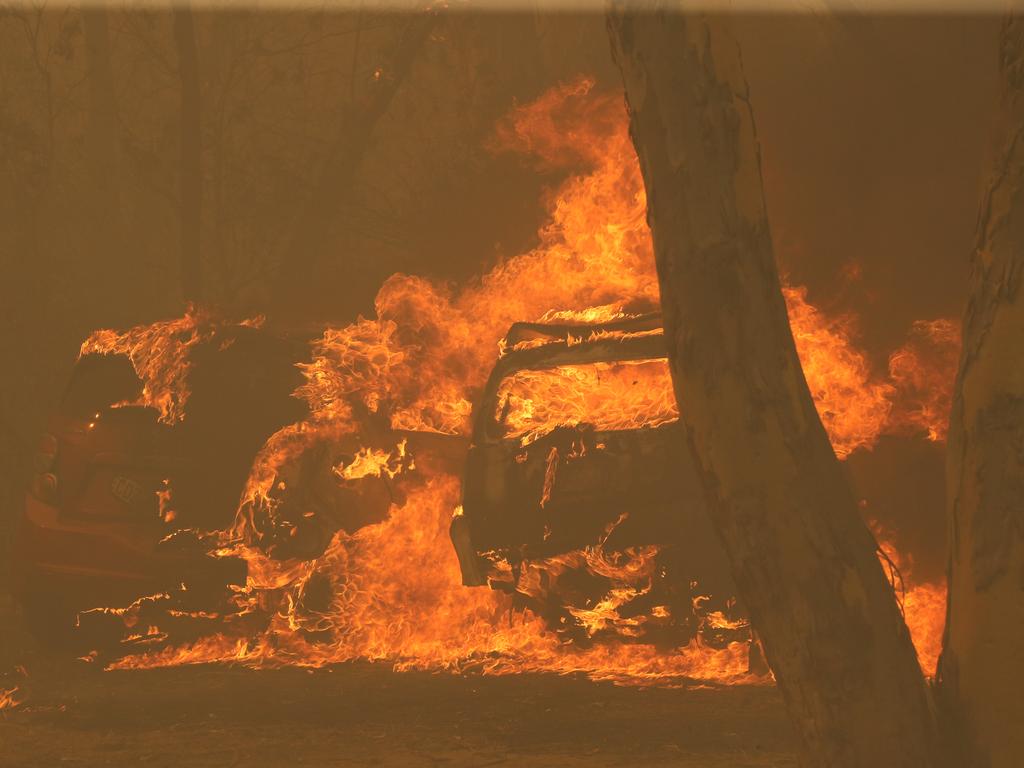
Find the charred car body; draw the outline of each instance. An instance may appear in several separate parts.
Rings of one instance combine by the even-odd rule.
[[[465,473],[461,511],[453,518],[451,533],[465,584],[503,589],[548,619],[550,625],[574,639],[589,638],[605,629],[617,632],[616,622],[588,623],[586,613],[617,587],[629,587],[635,595],[616,611],[628,627],[625,634],[676,643],[710,627],[694,611],[730,608],[722,601],[735,593],[724,554],[706,516],[699,484],[682,432],[671,387],[660,316],[655,314],[600,323],[518,323],[510,329],[476,411]],[[543,585],[529,573],[536,563],[545,563]],[[708,594],[720,596],[717,606],[697,596]],[[720,639],[736,639],[722,631]]]
[[[151,648],[164,640],[183,643],[212,632],[243,635],[261,630],[254,622],[269,621],[233,599],[247,581],[246,560],[224,554],[221,534],[234,528],[237,512],[249,518],[248,542],[274,560],[311,560],[321,555],[337,530],[351,531],[386,519],[392,504],[403,502],[407,472],[402,471],[416,453],[418,466],[456,471],[465,459],[465,439],[391,430],[386,416],[359,411],[352,429],[311,439],[304,433],[301,448],[275,463],[273,483],[266,495],[241,499],[256,458],[273,434],[306,418],[309,407],[294,394],[305,380],[299,364],[309,361],[310,339],[300,334],[275,334],[261,328],[218,321],[193,332],[202,338],[181,357],[187,371],[181,385],[189,393],[180,419],[167,421],[156,407],[142,404],[144,383],[131,360],[123,353],[85,354],[77,361],[61,402],[53,412],[36,452],[34,472],[17,525],[15,559],[16,590],[30,629],[43,644],[74,650],[130,651],[132,642]],[[350,480],[338,470],[353,465],[360,452],[395,453],[394,472],[356,473]],[[137,637],[136,626],[160,626],[160,635]],[[301,599],[315,611],[314,589],[306,589]]]
[[[275,560],[318,558],[337,530],[351,531],[384,519],[418,474],[377,472],[339,481],[338,468],[353,466],[357,451],[415,454],[417,467],[452,472],[465,466],[462,512],[451,527],[465,585],[488,585],[511,594],[515,603],[543,616],[562,636],[583,643],[607,634],[673,646],[701,632],[705,639],[727,641],[744,631],[742,622],[730,623],[725,599],[734,594],[725,558],[708,524],[675,409],[658,315],[595,324],[517,324],[512,328],[474,416],[471,449],[462,437],[392,430],[385,414],[357,413],[358,430],[345,436],[322,435],[279,466],[268,496],[248,508],[256,545]],[[30,622],[41,637],[61,639],[77,621],[77,641],[95,649],[107,637],[120,644],[123,625],[100,607],[122,608],[144,595],[164,595],[139,611],[182,640],[231,613],[231,586],[245,584],[246,563],[232,557],[210,557],[212,544],[196,532],[229,529],[255,456],[272,433],[305,417],[305,405],[291,396],[303,379],[297,366],[310,347],[249,326],[226,325],[189,350],[188,406],[180,422],[165,424],[154,408],[137,405],[144,385],[128,357],[112,354],[83,356],[39,446],[34,482],[27,495],[16,550],[21,599]],[[317,610],[316,590],[306,589],[299,600]],[[610,593],[618,595],[613,610],[601,609]],[[715,610],[725,619],[710,624],[704,617]],[[719,596],[718,602],[697,599],[704,594]]]
[[[229,526],[255,453],[273,431],[303,416],[303,404],[289,396],[302,378],[294,365],[302,348],[253,327],[231,325],[219,328],[189,352],[189,396],[187,416],[173,425],[162,422],[156,409],[137,404],[144,385],[129,359],[123,354],[85,354],[76,362],[69,384],[38,445],[33,475],[17,528],[14,564],[17,591],[30,629],[45,643],[67,644],[81,611],[104,606],[123,606],[140,597],[173,591],[182,610],[194,608],[189,602],[213,600],[230,585],[245,584],[246,565],[238,559],[209,557],[209,545],[198,532]],[[78,632],[74,644],[94,642]]]

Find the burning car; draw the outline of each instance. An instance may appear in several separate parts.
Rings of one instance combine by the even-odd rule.
[[[232,632],[253,632],[256,618],[235,600],[250,573],[245,555],[230,553],[224,542],[247,544],[273,562],[320,557],[337,531],[351,532],[385,519],[392,505],[403,502],[407,475],[413,466],[452,471],[465,460],[464,438],[393,430],[384,415],[360,411],[344,430],[330,430],[314,439],[302,431],[309,406],[295,394],[304,380],[302,365],[311,353],[309,339],[276,334],[254,325],[189,315],[120,333],[101,331],[86,340],[62,399],[38,444],[34,473],[16,531],[15,584],[29,628],[44,643],[92,649],[122,647],[140,639],[148,648],[165,639],[182,642],[231,625]],[[287,440],[291,428],[304,435],[299,451],[285,451],[264,493],[249,493],[252,469],[275,436]],[[249,528],[245,536],[234,535],[241,515]],[[305,588],[301,601],[307,608],[314,590]]]
[[[246,564],[235,558],[211,558],[199,532],[229,526],[254,455],[270,433],[302,416],[303,404],[290,397],[300,378],[295,363],[301,347],[247,325],[212,325],[203,331],[168,329],[166,342],[184,350],[180,363],[188,369],[188,414],[169,420],[153,401],[153,382],[144,382],[128,354],[92,352],[84,348],[60,403],[38,445],[33,475],[17,529],[14,576],[29,628],[43,641],[66,641],[80,611],[101,606],[121,606],[140,597],[172,590],[194,602],[245,580]],[[182,343],[183,334],[198,343]]]
[[[674,643],[701,630],[734,630],[744,625],[711,608],[729,609],[723,600],[734,593],[726,558],[705,514],[698,478],[685,445],[669,373],[660,315],[652,314],[597,322],[516,323],[510,330],[476,409],[464,480],[462,506],[453,519],[450,532],[459,560],[464,584],[505,590],[546,617],[555,628],[573,638],[591,638],[608,631],[640,637],[661,634]],[[608,595],[620,596],[613,615],[594,616],[610,606]],[[717,602],[707,602],[708,594],[720,596]],[[714,612],[715,622],[702,619]]]

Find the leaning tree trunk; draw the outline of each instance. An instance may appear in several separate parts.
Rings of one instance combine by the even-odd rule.
[[[925,683],[892,589],[876,557],[876,544],[862,521],[809,394],[791,333],[774,258],[763,196],[758,145],[738,49],[723,20],[665,12],[655,4],[630,3],[610,10],[609,29],[615,58],[622,72],[634,140],[645,182],[674,385],[686,432],[708,496],[713,521],[730,559],[738,590],[758,630],[796,730],[805,764],[817,766],[927,766],[938,762],[935,730]]]
[[[1002,97],[997,157],[990,185],[981,206],[963,334],[963,349],[952,411],[948,445],[948,489],[950,536],[949,595],[947,629],[939,669],[940,699],[965,751],[958,759],[959,765],[998,768],[1024,765],[1024,481],[1024,185],[1024,21],[1012,17],[1003,26],[1000,51]]]
[[[173,12],[174,32],[179,64],[180,88],[180,121],[179,216],[181,248],[181,279],[183,298],[188,302],[200,302],[202,297],[201,242],[202,183],[201,99],[197,45],[192,11],[186,0],[176,5]]]

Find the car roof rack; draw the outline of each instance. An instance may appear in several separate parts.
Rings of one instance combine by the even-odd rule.
[[[662,316],[660,312],[624,317],[609,321],[593,323],[577,322],[517,322],[512,325],[504,339],[504,348],[511,349],[522,342],[537,342],[542,343],[564,341],[570,336],[577,337],[604,332],[615,332],[636,333],[659,330],[662,326]]]

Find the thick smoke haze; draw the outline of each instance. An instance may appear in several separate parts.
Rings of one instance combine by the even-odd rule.
[[[391,76],[404,18],[372,10],[267,12],[241,6],[215,11],[193,8],[200,95],[202,207],[200,241],[205,297],[233,313],[266,313],[271,324],[312,328],[372,313],[375,291],[388,275],[403,272],[462,282],[535,243],[545,193],[564,176],[490,149],[495,122],[514,104],[528,102],[553,85],[589,73],[603,90],[621,88],[600,14],[440,14],[350,170],[334,187],[318,187],[325,159],[345,146],[378,81]],[[856,315],[863,345],[881,371],[914,320],[959,316],[995,98],[997,17],[826,16],[741,17],[737,22],[761,143],[768,204],[778,256],[790,283],[808,285],[808,299],[829,312]],[[6,357],[0,394],[5,497],[15,504],[30,448],[65,382],[80,341],[95,328],[146,323],[182,312],[179,177],[182,104],[172,14],[100,7],[43,9],[13,5],[0,18],[0,175],[0,241],[6,310],[0,336]],[[295,292],[280,287],[304,256],[288,249],[317,188],[331,191],[321,257],[301,266],[307,279]]]

